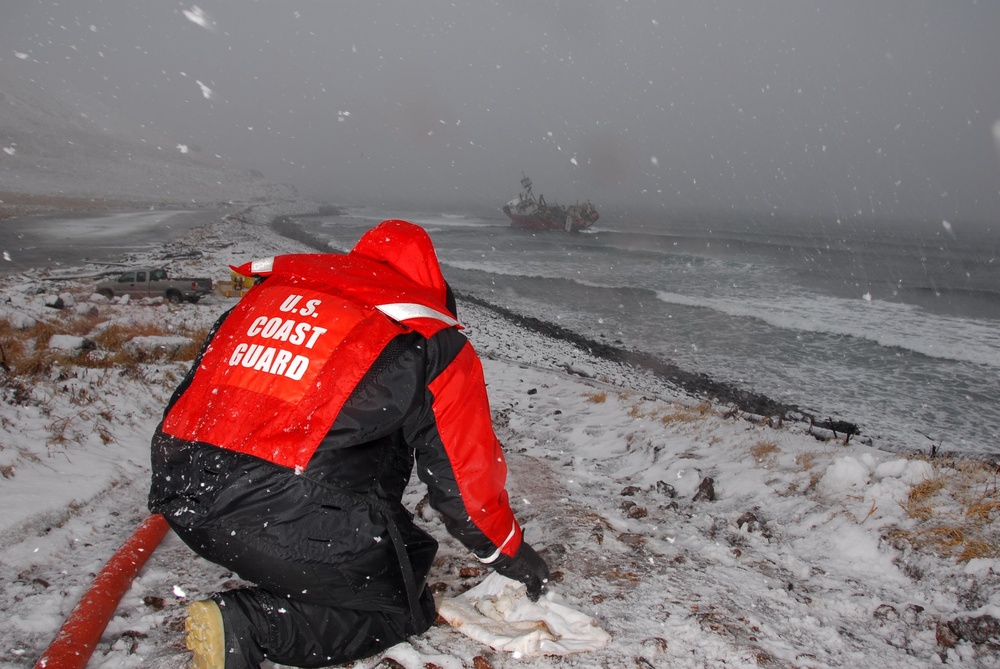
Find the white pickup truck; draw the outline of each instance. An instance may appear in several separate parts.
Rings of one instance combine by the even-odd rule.
[[[137,268],[126,272],[113,279],[106,280],[97,284],[94,291],[110,299],[120,295],[129,295],[133,297],[162,297],[172,303],[188,302],[197,303],[201,297],[212,292],[212,278],[170,278],[165,268]]]

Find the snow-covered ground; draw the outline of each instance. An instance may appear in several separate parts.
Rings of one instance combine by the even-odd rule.
[[[459,302],[459,315],[484,362],[497,432],[509,456],[511,500],[530,540],[548,560],[556,577],[549,597],[591,615],[613,638],[607,648],[580,656],[525,658],[493,651],[444,624],[355,668],[457,669],[467,667],[870,667],[1000,667],[1000,557],[995,519],[1000,510],[996,471],[982,463],[906,458],[855,442],[819,441],[794,422],[771,426],[721,407],[698,403],[647,372],[590,357],[566,342],[520,328],[485,306]],[[237,299],[219,292],[196,305],[137,300],[108,302],[93,294],[89,279],[57,281],[35,271],[0,278],[0,338],[9,372],[0,371],[0,556],[3,572],[0,608],[8,622],[0,633],[0,667],[31,667],[105,562],[146,516],[148,442],[166,401],[191,360],[177,348],[193,347],[214,319]],[[88,667],[186,667],[182,625],[185,604],[236,582],[232,574],[195,556],[170,534],[126,593]],[[222,217],[182,240],[196,255],[169,250],[173,272],[228,280],[228,265],[277,253],[311,250],[270,230],[265,223],[282,210],[259,207],[240,218]],[[438,597],[453,597],[480,582],[485,574],[444,531],[416,484],[407,497],[442,547],[431,579]],[[131,258],[137,262],[159,261],[167,248]],[[98,343],[92,350],[74,351],[85,340]]]

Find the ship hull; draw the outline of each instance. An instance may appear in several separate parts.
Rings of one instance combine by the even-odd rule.
[[[595,211],[591,220],[570,216],[566,211],[559,211],[538,212],[522,215],[513,211],[506,205],[502,211],[511,221],[511,227],[516,229],[533,230],[547,230],[571,232],[578,232],[591,227],[598,217]]]

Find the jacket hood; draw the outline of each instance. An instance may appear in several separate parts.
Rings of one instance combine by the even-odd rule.
[[[233,271],[244,276],[264,278],[277,274],[303,281],[330,281],[339,285],[349,293],[371,305],[385,304],[389,302],[418,303],[457,318],[454,295],[444,278],[430,237],[421,227],[403,220],[386,220],[365,233],[349,254],[289,254],[254,260],[238,266],[229,265]],[[387,272],[373,282],[373,264]],[[392,280],[391,275],[402,280]]]
[[[447,288],[431,239],[423,228],[407,221],[393,219],[384,221],[364,234],[349,254],[353,256],[360,256],[387,264],[394,270],[417,284],[430,290],[436,299],[445,304]]]

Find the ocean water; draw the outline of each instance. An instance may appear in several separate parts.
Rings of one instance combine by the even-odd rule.
[[[296,220],[302,227],[340,249],[350,249],[364,231],[384,218],[403,218],[425,226],[434,241],[447,279],[458,291],[570,329],[588,337],[653,354],[689,370],[732,383],[824,417],[853,422],[880,447],[903,451],[940,451],[1000,456],[1000,230],[947,223],[874,223],[779,220],[717,220],[634,215],[599,221],[591,232],[575,235],[513,231],[501,214],[443,214],[355,209],[345,216]]]

